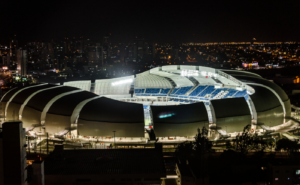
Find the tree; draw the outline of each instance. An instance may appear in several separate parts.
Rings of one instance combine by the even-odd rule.
[[[208,132],[207,128],[203,127],[201,131],[198,127],[197,132],[197,133],[195,137],[195,141],[187,141],[180,144],[178,146],[176,150],[177,155],[179,158],[188,159],[192,156],[194,155],[199,156],[205,154],[206,154],[212,151],[211,149],[212,147],[212,143],[208,138]]]
[[[195,137],[194,148],[197,154],[204,154],[208,153],[212,151],[211,149],[212,147],[212,143],[208,138],[208,131],[206,127],[203,127],[201,131],[198,127],[197,132],[198,132]]]
[[[298,143],[298,139],[297,141],[292,141],[288,139],[282,139],[278,141],[277,141],[276,145],[276,149],[275,149],[276,151],[285,150],[287,151],[289,155],[294,152],[299,152],[300,146]]]
[[[248,153],[250,150],[261,151],[265,150],[271,143],[264,140],[263,141],[263,137],[258,135],[257,133],[252,134],[250,131],[251,129],[251,125],[249,124],[245,126],[242,133],[237,135],[236,137],[232,142],[228,141],[227,140],[226,147],[227,149],[231,149],[235,151],[240,152],[244,154]]]

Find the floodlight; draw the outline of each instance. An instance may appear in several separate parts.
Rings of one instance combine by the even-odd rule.
[[[133,82],[133,79],[125,79],[127,80],[123,80],[117,81],[112,83],[112,86],[114,86],[122,84],[129,83]]]

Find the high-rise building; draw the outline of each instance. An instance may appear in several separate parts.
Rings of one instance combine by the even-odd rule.
[[[11,185],[15,184],[22,185],[26,185],[27,174],[26,167],[26,145],[25,132],[22,122],[7,122],[2,124],[2,132],[0,132],[0,185]]]
[[[27,54],[27,50],[25,49],[18,49],[17,51],[16,49],[17,61],[17,70],[19,75],[23,76],[27,74],[27,60],[28,62]]]
[[[144,39],[136,39],[138,38],[134,39],[134,57],[137,58],[142,59],[144,55]]]
[[[16,37],[16,36],[15,34],[12,40],[11,38],[10,45],[10,55],[9,53],[10,57],[9,66],[8,65],[9,69],[15,70],[16,68],[17,57],[16,55],[18,54],[16,54],[18,47],[18,41]]]
[[[100,43],[96,43],[95,46],[88,46],[88,54],[89,64],[90,66],[94,66],[98,65],[99,66],[103,64],[103,48],[101,45],[100,47]]]

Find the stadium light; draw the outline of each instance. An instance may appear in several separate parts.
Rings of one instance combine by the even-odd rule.
[[[196,70],[182,70],[181,72],[181,76],[198,76],[198,71]]]
[[[121,85],[122,84],[129,83],[133,82],[133,79],[125,79],[127,80],[123,80],[117,81],[112,83],[112,86]]]
[[[217,78],[217,74],[211,72],[201,71],[201,75],[204,76],[213,77]]]

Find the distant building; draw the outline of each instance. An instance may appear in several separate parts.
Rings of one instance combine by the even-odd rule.
[[[0,185],[26,185],[27,176],[26,165],[26,146],[25,131],[23,128],[22,122],[7,122],[2,124],[2,132],[0,132]]]
[[[27,64],[28,60],[27,55],[27,50],[19,49],[16,51],[17,59],[17,68],[18,74],[22,76],[27,75]]]
[[[9,69],[14,70],[16,69],[17,57],[16,55],[18,47],[18,40],[16,39],[16,35],[14,35],[14,37],[10,42],[10,49],[9,56],[10,54],[9,60],[10,58],[9,65]]]
[[[88,52],[89,66],[98,66],[103,65],[103,47],[99,45],[101,44],[99,43],[97,43],[96,46],[88,46]]]

